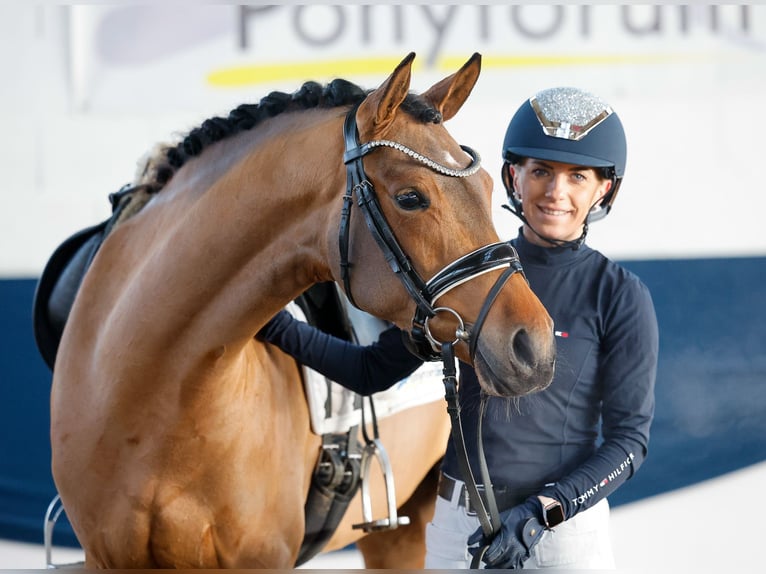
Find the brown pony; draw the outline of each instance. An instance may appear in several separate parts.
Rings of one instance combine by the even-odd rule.
[[[479,166],[476,152],[457,144],[442,125],[464,105],[480,73],[479,55],[420,95],[410,93],[411,53],[378,88],[367,93],[342,79],[323,87],[311,82],[290,96],[275,91],[257,105],[237,107],[228,118],[212,118],[149,164],[138,183],[151,194],[144,207],[114,227],[97,252],[75,298],[56,356],[51,397],[52,470],[63,506],[85,553],[87,568],[293,568],[304,536],[304,508],[322,440],[311,432],[301,373],[294,360],[254,337],[269,318],[315,283],[336,281],[360,309],[425,336],[426,344],[453,343],[457,357],[474,364],[486,393],[514,397],[546,386],[552,377],[554,350],[551,319],[520,273],[503,273],[515,263],[509,245],[500,242],[491,217],[492,178]],[[380,436],[390,458],[396,482],[396,505],[411,518],[411,525],[368,533],[350,526],[362,522],[362,504],[355,500],[324,550],[329,551],[357,542],[369,568],[422,568],[424,556],[424,526],[431,516],[435,495],[432,469],[442,455],[450,428],[444,402],[435,402],[380,421]],[[370,486],[375,514],[386,512],[383,480],[373,474]],[[420,276],[435,278],[420,285]]]

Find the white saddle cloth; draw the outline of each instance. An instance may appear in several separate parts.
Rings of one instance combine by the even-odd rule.
[[[353,426],[361,424],[362,418],[362,408],[366,408],[365,421],[370,423],[371,417],[367,400],[361,400],[360,396],[304,365],[302,366],[306,393],[310,410],[312,431],[319,435],[337,432],[344,432]],[[406,409],[438,400],[444,400],[444,391],[442,367],[441,362],[426,362],[408,377],[394,384],[389,390],[373,395],[375,415],[380,420]],[[306,321],[305,315],[297,304],[291,302],[286,309],[296,318]]]

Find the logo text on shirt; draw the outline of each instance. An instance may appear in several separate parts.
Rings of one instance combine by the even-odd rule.
[[[630,453],[627,459],[618,466],[598,483],[593,485],[593,486],[581,494],[580,494],[571,500],[573,504],[580,505],[599,493],[599,491],[611,482],[615,480],[626,470],[630,467],[635,457],[634,453]]]

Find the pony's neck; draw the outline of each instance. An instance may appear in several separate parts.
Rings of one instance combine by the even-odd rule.
[[[141,215],[158,219],[149,227],[166,229],[162,237],[153,237],[121,303],[132,305],[129,294],[152,293],[151,301],[142,302],[148,313],[164,313],[168,321],[153,321],[158,344],[177,335],[181,329],[207,330],[208,344],[230,346],[247,342],[271,316],[315,282],[330,280],[328,239],[337,225],[345,180],[342,165],[341,115],[334,109],[275,117],[253,133],[246,132],[212,147],[176,175]]]

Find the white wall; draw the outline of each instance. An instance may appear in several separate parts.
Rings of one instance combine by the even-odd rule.
[[[622,7],[615,5],[428,6],[286,5],[275,7],[252,6],[245,14],[232,5],[115,5],[16,4],[0,6],[0,67],[4,73],[0,104],[3,133],[0,142],[3,181],[0,194],[0,276],[37,275],[53,249],[69,234],[108,215],[107,194],[130,180],[137,161],[152,146],[247,101],[256,101],[273,89],[292,91],[307,79],[326,81],[340,75],[368,87],[375,87],[409,50],[418,52],[412,87],[419,91],[454,70],[476,50],[483,54],[483,75],[463,110],[448,125],[458,140],[479,150],[497,185],[497,224],[509,237],[519,223],[499,207],[504,195],[499,181],[500,147],[507,121],[521,101],[539,89],[555,85],[578,85],[601,95],[619,112],[629,135],[628,173],[611,217],[592,227],[590,243],[613,257],[627,258],[766,254],[766,236],[760,231],[766,199],[760,171],[764,147],[759,115],[766,97],[766,6]],[[220,83],[226,72],[230,83]]]

